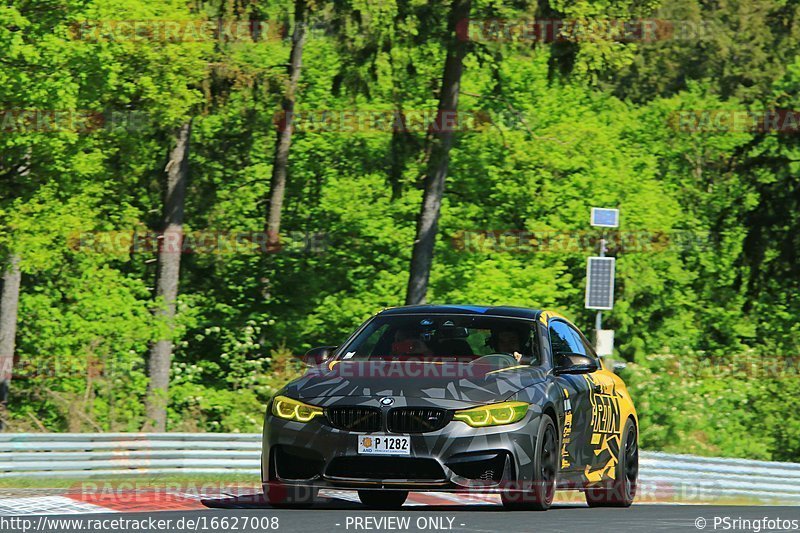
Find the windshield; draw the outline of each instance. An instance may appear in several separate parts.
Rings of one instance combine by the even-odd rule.
[[[341,351],[340,360],[394,360],[455,361],[459,362],[497,364],[501,358],[505,364],[539,365],[540,361],[532,322],[520,319],[466,315],[414,315],[377,316]]]

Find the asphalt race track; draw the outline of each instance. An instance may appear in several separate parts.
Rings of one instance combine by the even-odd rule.
[[[628,509],[596,509],[567,505],[557,506],[546,512],[506,512],[495,506],[472,507],[467,510],[462,506],[427,507],[424,512],[409,506],[399,511],[383,512],[369,511],[354,503],[352,506],[322,507],[309,510],[245,509],[190,511],[166,511],[155,513],[116,513],[93,515],[61,515],[44,517],[28,516],[36,532],[43,523],[44,531],[69,532],[85,531],[96,520],[171,520],[172,527],[163,531],[264,531],[303,532],[404,531],[505,532],[609,532],[734,531],[797,531],[800,526],[800,507],[687,506],[669,505],[635,505]],[[136,526],[103,528],[92,531],[154,531],[140,523]],[[84,524],[52,529],[60,520],[77,521]],[[784,527],[780,529],[765,527],[765,518],[774,522],[780,518]],[[15,532],[24,530],[7,523],[4,531]],[[266,525],[276,517],[275,528]],[[256,522],[263,523],[265,527],[250,527]],[[751,527],[734,527],[738,518],[739,525]],[[730,520],[726,529],[725,516]]]
[[[376,511],[367,509],[357,502],[355,495],[335,494],[316,503],[313,508],[301,510],[274,509],[251,496],[202,499],[180,506],[173,502],[163,505],[139,505],[136,512],[123,511],[92,513],[90,509],[103,509],[98,503],[78,502],[71,508],[57,506],[54,498],[30,498],[32,505],[25,510],[16,499],[17,511],[8,505],[0,510],[0,532],[45,532],[62,533],[82,531],[164,531],[187,532],[191,531],[328,532],[398,531],[421,532],[545,532],[709,531],[800,531],[800,507],[651,504],[643,502],[628,509],[591,509],[580,503],[561,503],[546,512],[508,512],[491,499],[446,503],[442,499],[428,500],[425,495],[412,493],[408,504],[398,511]],[[0,499],[0,504],[13,501]]]

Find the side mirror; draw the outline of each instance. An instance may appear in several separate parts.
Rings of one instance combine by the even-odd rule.
[[[572,353],[557,353],[554,371],[555,375],[566,374],[584,374],[594,372],[598,370],[598,366],[595,360],[582,354]]]
[[[331,356],[337,347],[335,346],[323,346],[319,347],[313,348],[304,354],[301,359],[306,365],[311,366],[321,365],[330,359]]]

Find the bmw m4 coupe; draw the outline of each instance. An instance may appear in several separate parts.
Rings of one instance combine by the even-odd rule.
[[[598,357],[582,333],[570,321],[553,312],[513,307],[451,306],[420,305],[386,309],[368,320],[340,346],[314,348],[303,357],[309,367],[305,374],[278,392],[267,407],[263,434],[262,478],[265,494],[271,505],[309,506],[320,488],[356,489],[363,504],[377,508],[397,508],[405,502],[409,491],[451,491],[499,494],[506,509],[548,510],[558,489],[582,490],[590,506],[630,506],[636,494],[638,474],[638,418],[624,382]]]

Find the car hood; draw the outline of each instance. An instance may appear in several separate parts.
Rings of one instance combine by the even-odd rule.
[[[540,368],[525,366],[500,368],[490,365],[442,362],[352,361],[335,361],[329,364],[311,368],[305,375],[289,384],[282,393],[298,399],[334,397],[367,397],[384,396],[448,400],[480,404],[502,401],[521,389],[545,381],[545,372]]]

